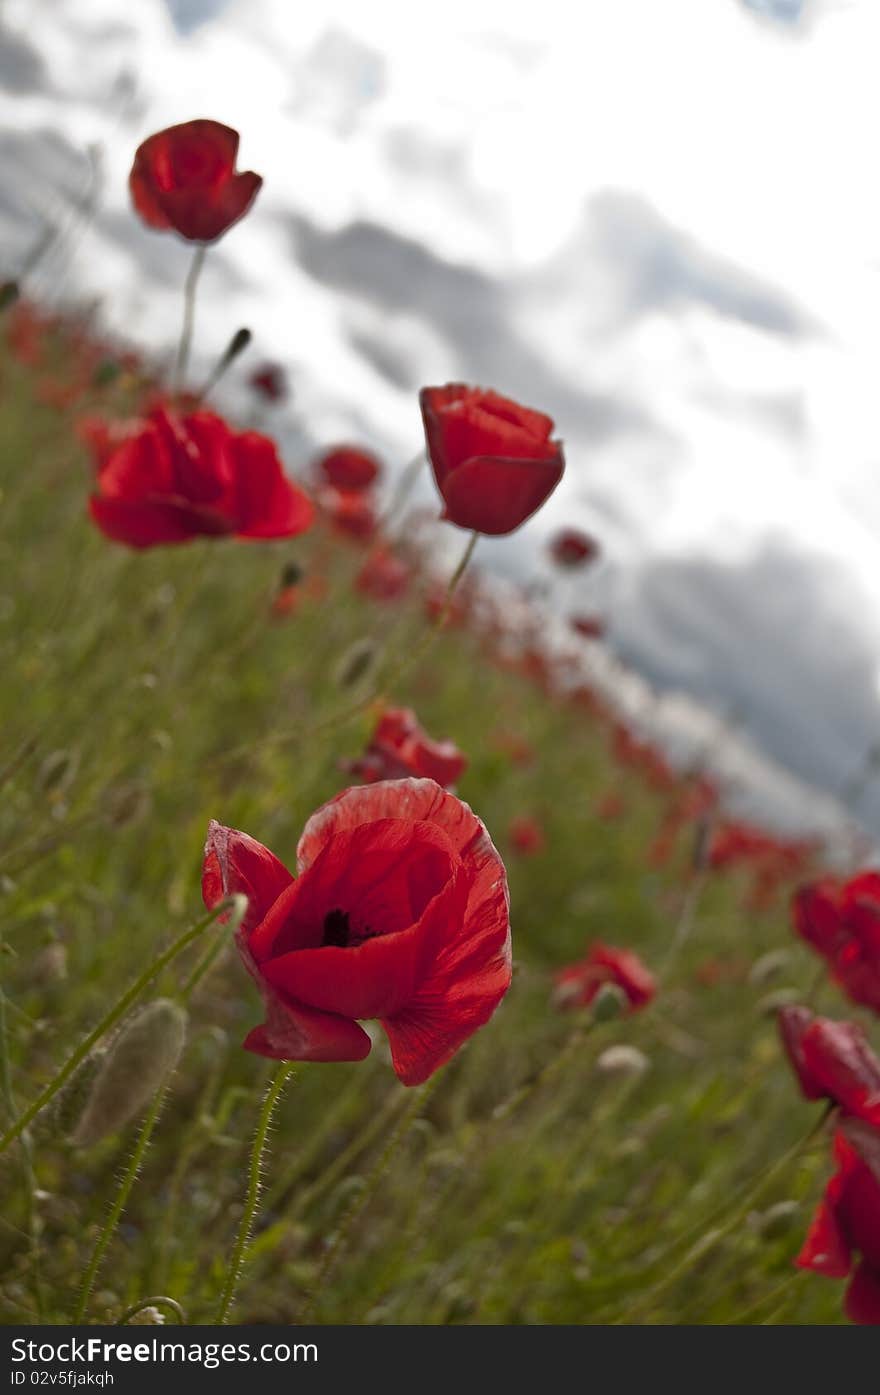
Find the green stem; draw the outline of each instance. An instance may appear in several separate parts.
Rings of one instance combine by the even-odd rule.
[[[165,1097],[165,1089],[163,1085],[157,1090],[142,1126],[128,1165],[121,1179],[113,1204],[96,1243],[83,1280],[73,1324],[78,1326],[83,1323],[89,1299],[95,1279],[140,1169]]]
[[[178,347],[173,377],[173,386],[175,393],[181,389],[187,368],[194,326],[196,289],[208,247],[201,243],[196,249],[184,285],[184,312],[180,339]]]
[[[579,1023],[574,1029],[555,1057],[534,1076],[519,1087],[493,1110],[491,1117],[493,1122],[506,1119],[537,1091],[553,1079],[577,1053],[593,1025],[593,1019],[585,1023]]]
[[[180,1304],[172,1298],[166,1295],[157,1295],[144,1298],[127,1308],[117,1320],[116,1325],[127,1325],[133,1317],[145,1309],[151,1307],[165,1307],[175,1315],[181,1325],[186,1325],[186,1316]]]
[[[305,1301],[299,1325],[307,1325],[311,1320],[322,1293],[332,1275],[354,1225],[365,1210],[386,1172],[399,1145],[426,1105],[436,1087],[442,1073],[438,1071],[428,1085],[417,1091],[390,1135],[386,1145],[366,1179],[363,1188],[354,1197],[345,1210],[334,1233],[326,1243],[311,1291]]]
[[[227,1323],[236,1288],[240,1279],[245,1261],[252,1227],[258,1205],[264,1149],[274,1109],[294,1069],[292,1062],[284,1062],[273,1076],[265,1095],[252,1148],[245,1203],[215,1321],[218,1326]]]
[[[240,917],[243,913],[245,898],[233,895],[220,903],[205,917],[183,934],[145,970],[79,1045],[61,1068],[32,1103],[0,1137],[0,1153],[6,1150],[70,1078],[101,1038],[105,1036],[143,994],[150,984],[171,962],[221,916],[230,912]]]

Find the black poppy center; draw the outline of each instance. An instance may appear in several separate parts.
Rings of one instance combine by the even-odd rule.
[[[383,932],[371,930],[367,925],[360,929],[351,925],[348,912],[336,908],[327,913],[324,919],[321,946],[348,947],[356,947]]]
[[[323,928],[322,946],[348,947],[350,941],[351,929],[348,913],[339,909],[333,909],[325,916]]]

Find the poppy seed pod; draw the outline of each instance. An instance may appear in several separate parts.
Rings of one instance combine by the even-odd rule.
[[[608,1046],[597,1058],[597,1068],[605,1074],[616,1076],[637,1076],[643,1074],[650,1066],[649,1058],[637,1047],[622,1043]]]
[[[187,1018],[185,1010],[169,999],[157,999],[129,1018],[104,1053],[82,1111],[69,1137],[76,1146],[90,1146],[108,1134],[116,1132],[138,1114],[178,1063],[184,1046]]]

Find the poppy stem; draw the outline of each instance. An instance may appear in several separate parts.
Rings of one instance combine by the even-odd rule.
[[[173,389],[176,394],[181,390],[188,363],[194,327],[196,292],[199,278],[205,259],[207,248],[205,244],[199,244],[194,253],[184,285],[184,309],[182,326],[173,375]]]
[[[186,1325],[186,1316],[180,1304],[172,1298],[166,1295],[153,1295],[142,1299],[127,1308],[120,1316],[114,1325],[127,1325],[133,1317],[147,1308],[155,1308],[164,1307],[173,1313],[181,1325]]]
[[[307,1325],[311,1320],[322,1293],[331,1277],[352,1229],[368,1205],[385,1174],[399,1145],[426,1106],[438,1083],[442,1073],[438,1071],[427,1085],[417,1091],[390,1134],[386,1145],[364,1182],[343,1213],[333,1234],[328,1237],[313,1285],[305,1300],[298,1325]]]
[[[275,1073],[267,1089],[258,1121],[252,1149],[245,1202],[215,1321],[218,1326],[227,1323],[236,1288],[240,1280],[247,1253],[253,1223],[258,1207],[264,1151],[274,1109],[294,1069],[293,1062],[284,1062]]]
[[[391,526],[402,511],[415,485],[425,461],[424,451],[419,451],[407,464],[401,472],[397,486],[393,493],[388,507],[380,521],[379,527],[382,532],[388,532]]]
[[[156,1092],[140,1130],[129,1162],[123,1174],[113,1203],[94,1247],[81,1287],[76,1311],[73,1321],[74,1325],[81,1325],[84,1320],[89,1298],[96,1278],[142,1164],[166,1095],[166,1088],[164,1083]]]
[[[35,1099],[6,1130],[0,1138],[0,1153],[5,1151],[67,1082],[96,1045],[116,1024],[142,995],[153,981],[176,957],[222,916],[229,915],[234,925],[240,922],[246,908],[246,898],[236,895],[223,900],[206,916],[176,939],[172,945],[154,960],[85,1038]]]

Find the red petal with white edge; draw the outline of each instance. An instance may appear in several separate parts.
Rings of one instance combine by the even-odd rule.
[[[224,826],[212,819],[205,846],[202,880],[203,901],[209,910],[227,895],[240,892],[247,896],[249,905],[239,933],[246,935],[263,919],[280,895],[295,879],[275,855],[247,834]]]
[[[846,1314],[853,1323],[861,1325],[880,1325],[880,1274],[863,1261],[858,1265],[846,1292],[844,1306]]]
[[[824,1198],[815,1213],[802,1248],[795,1261],[798,1267],[812,1270],[827,1277],[840,1278],[849,1274],[851,1267],[850,1247],[837,1219],[833,1206]]]

